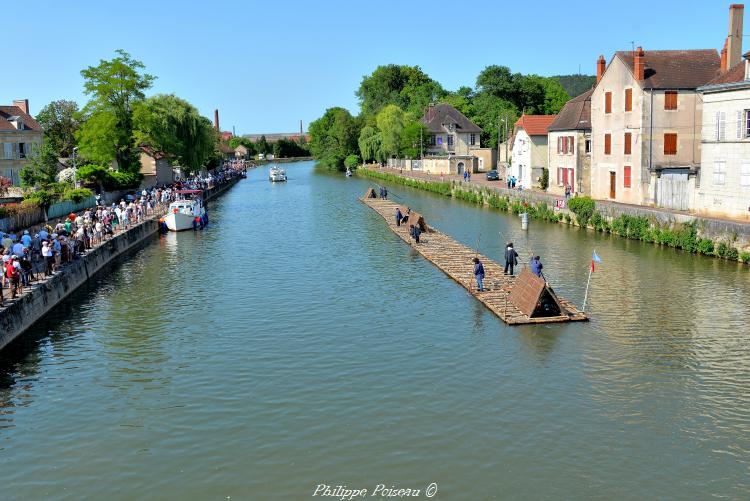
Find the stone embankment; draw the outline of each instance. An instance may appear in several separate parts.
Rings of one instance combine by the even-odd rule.
[[[159,215],[155,215],[129,229],[120,233],[89,251],[78,259],[73,261],[52,276],[27,288],[27,292],[12,302],[6,302],[6,307],[0,309],[0,349],[4,348],[66,297],[92,277],[114,259],[125,254],[157,234]],[[238,182],[240,178],[236,178],[226,183],[206,190],[204,197],[206,201],[213,199]]]
[[[629,238],[680,248],[686,251],[750,263],[750,222],[736,221],[706,217],[665,209],[637,206],[597,200],[595,204],[595,216],[589,220],[587,225],[594,231],[602,231]],[[358,168],[360,175],[406,185],[479,204],[515,212],[522,206],[529,206],[533,216],[563,224],[578,225],[577,216],[566,208],[554,209],[557,201],[564,200],[561,196],[529,190],[511,190],[496,182],[487,182],[481,174],[474,174],[475,180],[464,182],[457,176],[442,176],[371,166]],[[639,226],[630,229],[627,224]]]

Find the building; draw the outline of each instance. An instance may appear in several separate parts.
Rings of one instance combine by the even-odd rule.
[[[496,163],[496,153],[492,148],[481,148],[481,135],[482,129],[472,122],[464,115],[454,107],[446,103],[430,104],[421,121],[425,126],[429,134],[425,141],[427,145],[424,152],[424,170],[457,174],[462,174],[466,171],[473,172],[482,172],[492,170]]]
[[[593,198],[640,205],[647,205],[684,210],[689,208],[692,188],[699,165],[702,104],[696,89],[716,77],[720,68],[720,59],[716,50],[667,50],[645,51],[640,46],[633,52],[617,52],[607,66],[602,55],[597,62],[597,84],[591,97],[592,146],[591,193]]]
[[[32,155],[40,146],[43,138],[43,131],[40,125],[29,113],[28,99],[15,100],[11,106],[0,106],[0,175],[10,179],[14,186],[20,186],[20,171],[29,162]]]
[[[564,187],[569,185],[573,194],[590,195],[591,135],[591,101],[592,89],[568,101],[557,116],[548,129],[548,142],[549,192],[562,195],[566,192]]]
[[[153,152],[149,147],[141,147],[140,160],[141,167],[140,172],[143,177],[141,183],[141,187],[149,188],[157,185],[159,186],[172,183],[174,180],[174,170],[170,161],[159,153]]]
[[[527,189],[538,185],[544,169],[548,168],[548,129],[558,115],[521,115],[514,127],[510,170],[509,174],[517,179],[517,184]]]
[[[750,219],[750,67],[750,52],[745,54],[744,59],[698,90],[703,98],[703,114],[700,173],[695,188],[694,210],[704,215],[746,219]],[[722,51],[722,66],[728,67],[733,58]]]

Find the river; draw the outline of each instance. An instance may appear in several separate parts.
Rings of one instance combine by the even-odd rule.
[[[748,498],[750,494],[750,330],[747,319],[750,278],[741,265],[534,220],[527,233],[521,231],[519,218],[416,190],[392,186],[390,194],[423,213],[428,223],[498,259],[505,239],[513,240],[522,255],[541,254],[547,277],[558,292],[580,306],[594,248],[603,261],[592,276],[587,323],[507,327],[463,289],[403,243],[375,212],[356,201],[371,183],[320,170],[305,162],[287,165],[289,183],[269,184],[266,169],[258,169],[209,206],[212,223],[207,230],[158,237],[106,270],[64,302],[0,356],[0,499],[302,499],[311,496],[319,483],[372,490],[379,484],[423,490],[435,482],[438,499],[546,498]]]

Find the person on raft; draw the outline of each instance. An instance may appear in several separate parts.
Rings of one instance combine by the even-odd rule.
[[[400,226],[403,218],[403,215],[399,208],[397,207],[395,215],[396,221],[397,226]]]
[[[542,277],[542,274],[543,264],[541,263],[540,256],[536,255],[538,256],[534,256],[531,260],[530,266],[531,272],[540,277]]]
[[[505,252],[505,263],[504,274],[507,275],[510,269],[510,276],[514,275],[514,266],[518,264],[517,258],[518,256],[517,252],[514,250],[512,241],[507,244]]]
[[[473,273],[477,282],[478,291],[483,293],[483,281],[485,274],[483,266],[480,260],[477,257],[473,258],[474,265],[474,269]]]

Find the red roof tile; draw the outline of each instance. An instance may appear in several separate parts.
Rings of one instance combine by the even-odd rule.
[[[706,84],[707,85],[714,85],[732,83],[736,83],[741,82],[745,80],[745,62],[744,60],[737,64],[727,71],[721,74],[717,77]]]
[[[515,129],[523,128],[528,135],[547,135],[548,129],[557,116],[558,115],[522,115],[515,124]]]
[[[720,70],[720,58],[718,52],[714,49],[702,49],[698,50],[658,50],[644,51],[645,79],[641,82],[642,88],[665,89],[694,89],[705,84],[715,78]],[[620,51],[615,53],[632,72],[634,59],[633,51]]]
[[[0,130],[15,130],[15,128],[7,119],[11,116],[19,116],[21,117],[26,128],[31,130],[42,131],[40,124],[31,116],[23,111],[17,106],[0,106]]]

